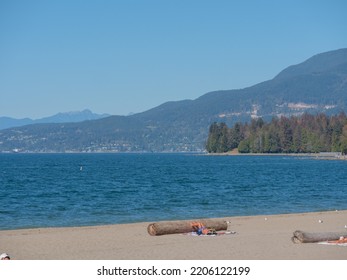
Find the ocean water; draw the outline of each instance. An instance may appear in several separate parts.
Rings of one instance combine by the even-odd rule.
[[[0,154],[0,229],[96,225],[196,218],[289,213],[328,210],[338,210],[347,209],[347,161],[321,160],[305,157],[279,156],[209,156],[190,154]]]

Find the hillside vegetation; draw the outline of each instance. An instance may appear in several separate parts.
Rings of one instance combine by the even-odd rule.
[[[343,113],[333,116],[328,116],[322,113],[315,115],[306,114],[298,116],[274,118],[269,122],[264,122],[262,118],[254,119],[249,123],[242,124],[237,122],[233,127],[229,128],[225,123],[213,123],[210,127],[206,148],[209,153],[221,153],[230,151],[237,148],[240,153],[306,153],[329,152],[341,152],[347,155],[347,116]]]

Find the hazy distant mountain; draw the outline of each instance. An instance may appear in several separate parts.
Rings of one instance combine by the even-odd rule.
[[[13,127],[17,127],[31,124],[44,123],[58,123],[75,122],[79,122],[87,120],[93,120],[102,118],[110,116],[109,114],[96,114],[87,109],[87,110],[62,113],[57,114],[52,116],[34,120],[29,118],[18,119],[7,117],[0,117],[0,130]]]
[[[38,124],[0,131],[0,151],[38,151],[43,152],[94,151],[203,151],[210,124],[214,122],[226,122],[229,126],[238,121],[244,122],[259,117],[269,119],[275,116],[282,116],[299,115],[305,112],[313,113],[324,112],[328,114],[335,114],[347,110],[347,48],[316,55],[302,63],[288,67],[271,80],[243,89],[210,92],[194,100],[186,100],[175,102],[168,102],[145,112],[126,116],[111,116],[106,118],[78,123],[54,124]]]
[[[3,116],[5,117],[0,117],[0,130],[3,129],[14,127],[25,126],[23,125],[33,124],[34,120],[33,120],[29,118],[17,119],[9,117],[7,117]]]

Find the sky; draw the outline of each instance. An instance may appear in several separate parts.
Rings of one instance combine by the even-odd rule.
[[[212,1],[202,0],[80,0],[38,1],[0,0],[0,116],[19,118],[29,117],[35,119],[53,115],[57,113],[89,109],[96,113],[107,113],[115,115],[126,115],[145,111],[166,102],[197,98],[210,91],[243,88],[271,79],[288,66],[300,63],[318,53],[347,47],[347,0],[310,1],[294,0],[289,1],[221,0]]]

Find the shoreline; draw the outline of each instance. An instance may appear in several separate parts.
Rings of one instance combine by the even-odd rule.
[[[205,155],[210,156],[284,156],[301,157],[305,157],[318,159],[331,160],[347,160],[347,155],[340,155],[337,153],[240,153],[237,151],[232,151],[221,153],[208,153]]]
[[[305,244],[294,244],[291,240],[294,231],[299,230],[310,232],[345,232],[347,223],[347,210],[334,211],[254,216],[241,216],[217,218],[229,222],[228,230],[237,233],[228,235],[216,236],[196,236],[177,234],[158,236],[150,236],[147,232],[147,227],[150,223],[144,222],[138,223],[80,227],[37,228],[33,229],[0,230],[0,251],[8,253],[14,260],[103,260],[140,260],[151,259],[155,260],[166,259],[176,260],[183,259],[203,259],[207,260],[228,259],[245,259],[262,260],[277,259],[281,260],[294,259],[313,259],[328,260],[347,259],[347,247],[339,246],[328,246],[311,243]]]

